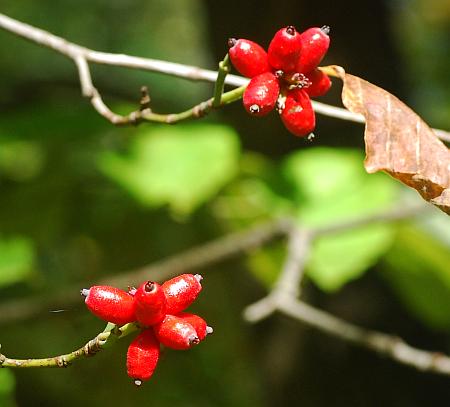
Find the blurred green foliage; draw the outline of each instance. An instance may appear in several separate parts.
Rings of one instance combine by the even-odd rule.
[[[230,187],[230,196],[220,201],[220,211],[227,213],[230,221],[244,219],[246,213],[250,215],[249,221],[253,221],[252,217],[258,212],[241,204],[254,201],[265,208],[262,215],[269,218],[275,216],[296,216],[301,224],[314,227],[331,225],[378,213],[395,205],[397,199],[398,183],[381,174],[368,175],[362,167],[363,155],[360,151],[352,149],[333,149],[321,147],[317,148],[312,147],[288,155],[278,167],[271,169],[265,183],[261,172],[237,180],[236,184]],[[352,230],[318,238],[314,243],[307,266],[307,274],[322,290],[335,291],[348,282],[360,276],[386,252],[391,244],[395,226],[387,224],[365,226]],[[272,254],[276,258],[270,259],[267,250],[260,250],[250,258],[253,272],[270,286],[280,271],[284,250],[274,250]],[[260,168],[263,168],[262,160],[260,156]],[[270,168],[269,162],[265,167]]]
[[[15,381],[13,373],[11,370],[3,369],[0,372],[0,405],[7,407],[12,407],[15,405],[14,400],[14,396],[13,394],[15,386]]]
[[[299,220],[306,225],[322,226],[379,213],[395,205],[397,183],[382,174],[369,175],[365,172],[361,164],[364,158],[360,151],[337,149],[321,149],[305,150],[294,154],[288,158],[284,167],[284,172],[293,185],[293,194],[297,203]],[[378,224],[363,227],[329,236],[319,238],[315,242],[307,268],[309,277],[322,289],[331,291],[336,290],[349,281],[360,276],[386,252],[392,240],[393,226],[388,224],[382,225]]]
[[[33,269],[34,257],[35,257],[34,253],[33,242],[28,239],[17,237],[2,240],[0,236],[0,286],[3,286],[20,282],[27,278],[31,278],[30,273]]]
[[[163,126],[153,126],[142,131],[135,136],[130,147],[132,153],[127,157],[123,157],[111,152],[106,152],[101,155],[99,163],[102,171],[127,189],[142,203],[152,207],[156,207],[167,204],[175,215],[187,215],[215,196],[222,186],[229,182],[237,173],[239,150],[239,143],[237,134],[231,129],[224,126],[199,124],[195,125]]]
[[[421,230],[411,226],[405,226],[399,229],[395,239],[395,243],[385,259],[388,267],[384,268],[384,274],[395,291],[410,310],[424,322],[434,328],[448,331],[450,326],[450,251],[448,246],[436,240],[432,235],[424,234]]]
[[[107,276],[147,264],[219,236],[287,214],[310,226],[325,226],[382,211],[399,203],[405,191],[385,174],[368,175],[363,171],[362,128],[318,117],[318,137],[313,146],[286,133],[277,118],[249,119],[237,103],[196,123],[172,126],[144,125],[138,128],[116,128],[97,115],[81,96],[74,65],[59,55],[0,31],[0,290],[1,302],[33,296],[43,298],[68,286],[76,291]],[[245,306],[264,295],[276,278],[287,250],[283,241],[248,254],[243,261],[231,261],[206,269],[205,288],[195,308],[215,329],[215,335],[190,352],[165,352],[153,380],[137,392],[125,374],[126,339],[111,349],[64,370],[0,371],[0,406],[84,406],[106,404],[175,406],[370,405],[421,405],[411,381],[423,384],[423,376],[394,368],[387,362],[374,368],[377,359],[352,358],[353,350],[334,344],[335,339],[324,339],[323,347],[310,333],[276,318],[254,327],[242,324],[240,313]],[[367,45],[371,33],[378,40],[387,28],[366,9],[369,5],[352,1],[351,12],[334,2],[322,7],[305,1],[280,8],[279,2],[206,2],[198,0],[30,1],[3,0],[2,12],[94,49],[152,57],[212,68],[224,53],[227,36],[244,35],[264,27],[258,34],[270,40],[275,22],[314,26],[335,19],[331,63],[368,68],[367,78],[382,75],[364,57],[378,58],[394,81],[384,53],[387,44]],[[312,284],[305,284],[304,295],[315,304],[357,322],[407,335],[406,339],[423,347],[449,351],[450,229],[449,218],[432,207],[416,220],[399,224],[373,225],[317,239],[306,269]],[[397,40],[398,64],[402,63],[402,80],[407,80],[410,102],[438,126],[450,128],[448,114],[448,8],[438,1],[402,0],[390,3],[391,41]],[[84,310],[82,303],[65,307],[63,313],[39,312],[34,319],[2,325],[0,339],[4,353],[14,357],[48,356],[76,349],[102,329],[102,324]],[[108,103],[121,112],[137,108],[140,86],[148,84],[155,112],[177,112],[211,96],[213,84],[196,83],[149,73],[95,65],[92,77]],[[430,389],[449,389],[432,377]],[[367,55],[345,54],[361,46]],[[365,372],[370,372],[370,380],[356,385]],[[364,18],[353,18],[360,3]],[[419,200],[415,193],[400,202]],[[370,6],[384,10],[383,4],[374,2]],[[235,27],[242,17],[248,26]],[[371,391],[389,400],[370,397]],[[343,41],[348,28],[351,41]],[[321,384],[316,392],[313,382]]]

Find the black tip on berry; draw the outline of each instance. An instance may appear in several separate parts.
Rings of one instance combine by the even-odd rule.
[[[296,34],[296,28],[294,26],[290,25],[286,27],[286,33],[292,36]]]
[[[212,327],[208,326],[206,328],[206,334],[209,335],[213,333],[214,331]]]
[[[237,39],[235,38],[229,38],[227,42],[229,48],[231,48],[236,45],[237,41]]]
[[[155,291],[156,290],[156,286],[154,282],[148,280],[144,287],[144,291],[148,293],[151,293]]]
[[[189,337],[189,345],[191,346],[196,345],[200,343],[200,339],[196,336],[193,336]]]
[[[91,290],[87,289],[82,289],[81,291],[80,289],[80,294],[84,297],[86,298],[89,294],[89,291]]]
[[[307,137],[307,139],[310,143],[311,142],[314,140],[315,136],[315,135],[314,133],[310,133]]]
[[[331,28],[329,26],[325,25],[321,27],[320,30],[327,35],[329,35],[331,30]]]
[[[284,75],[284,71],[282,70],[279,70],[275,71],[274,75],[278,78],[282,78]]]
[[[134,382],[134,384],[138,387],[140,387],[142,384],[142,380],[136,379]]]
[[[260,107],[256,104],[254,104],[250,106],[249,111],[252,114],[256,114],[260,112]]]
[[[202,275],[198,274],[196,274],[195,273],[194,278],[200,283],[203,279]]]

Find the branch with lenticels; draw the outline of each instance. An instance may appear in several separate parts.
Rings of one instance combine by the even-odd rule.
[[[114,125],[134,125],[144,122],[155,122],[172,124],[185,120],[200,118],[212,111],[240,99],[249,80],[240,76],[228,74],[227,59],[219,63],[219,72],[203,69],[198,67],[141,57],[95,51],[68,41],[63,38],[46,31],[19,21],[0,13],[0,28],[39,45],[53,50],[71,59],[77,67],[83,96],[87,98],[96,111]],[[162,114],[154,113],[148,105],[143,106],[127,115],[121,115],[114,112],[107,106],[98,90],[94,86],[89,67],[89,63],[108,65],[161,73],[194,81],[203,81],[217,83],[214,97],[180,113]],[[364,117],[342,108],[313,101],[313,107],[316,113],[343,120],[364,123]],[[443,141],[450,142],[450,133],[444,130],[434,129],[437,136]],[[224,84],[237,88],[218,95]]]

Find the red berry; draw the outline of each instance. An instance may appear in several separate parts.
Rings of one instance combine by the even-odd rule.
[[[318,66],[329,48],[330,40],[328,35],[329,31],[329,27],[325,26],[321,28],[314,27],[305,31],[300,35],[302,43],[302,51],[298,60],[296,68],[296,71],[302,73],[310,72]]]
[[[291,72],[295,70],[297,61],[301,52],[302,46],[302,41],[300,35],[292,25],[279,30],[272,39],[268,49],[268,61],[272,68],[286,72]]]
[[[319,69],[317,68],[310,72],[305,75],[310,81],[310,85],[304,88],[307,94],[311,97],[316,97],[321,96],[327,93],[330,88],[332,83],[328,75],[327,75]]]
[[[158,283],[150,281],[146,281],[139,286],[134,295],[136,310],[135,312],[136,318],[142,325],[149,326],[155,324],[163,320],[166,313],[166,298],[163,289]]]
[[[167,314],[177,314],[187,308],[197,297],[202,288],[200,282],[202,278],[200,275],[182,274],[163,283],[161,287],[165,295],[167,304],[166,311]]]
[[[143,381],[149,380],[155,369],[159,358],[160,350],[160,345],[151,329],[146,329],[141,332],[131,343],[128,349],[127,356],[127,370],[128,376],[134,379],[137,386],[141,385]]]
[[[81,290],[81,294],[85,296],[85,302],[89,310],[95,315],[105,321],[120,325],[126,324],[135,320],[135,305],[133,296],[124,291],[114,287],[108,286],[94,286],[89,289],[85,289]]]
[[[309,135],[315,129],[315,116],[308,93],[301,89],[294,89],[288,93],[283,110],[282,109],[281,118],[283,123],[288,130],[295,135],[301,137]]]
[[[280,90],[278,79],[272,72],[266,72],[252,78],[245,91],[243,97],[243,104],[245,109],[251,114],[255,116],[263,116],[269,113],[275,106]]]
[[[172,315],[166,315],[163,321],[153,326],[153,329],[158,340],[164,345],[170,348],[180,350],[185,350],[190,348],[200,342],[199,336],[193,326],[179,317]]]
[[[195,330],[200,341],[201,341],[205,338],[207,334],[211,334],[213,331],[213,329],[207,325],[206,321],[199,316],[195,314],[187,313],[180,313],[176,315],[176,316],[185,322],[189,323]]]
[[[249,40],[243,39],[236,39],[232,38],[228,40],[229,50],[229,54],[231,61],[236,69],[243,75],[250,78],[270,70],[266,51],[258,44]]]

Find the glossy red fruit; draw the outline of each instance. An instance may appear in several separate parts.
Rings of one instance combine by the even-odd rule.
[[[329,47],[330,39],[328,35],[330,30],[328,26],[321,27],[323,28],[314,27],[305,31],[300,35],[302,43],[302,51],[298,60],[296,68],[296,71],[300,73],[306,73],[311,71],[317,67],[322,60]]]
[[[237,70],[243,75],[250,78],[270,70],[266,51],[258,44],[249,40],[243,39],[236,39],[232,38],[228,40],[229,50],[229,55],[232,63]]]
[[[294,26],[288,26],[277,31],[270,44],[268,50],[268,60],[271,67],[277,70],[281,70],[286,73],[295,71],[296,65],[300,55],[301,55],[302,43],[301,37]]]
[[[213,329],[207,325],[206,321],[198,315],[189,313],[180,313],[175,316],[190,324],[195,330],[200,341],[201,341],[209,334],[213,334]]]
[[[179,317],[172,315],[166,315],[163,321],[153,326],[153,329],[157,339],[164,345],[170,348],[178,350],[185,350],[190,348],[200,342],[199,336],[193,326]]]
[[[163,320],[166,313],[166,298],[163,289],[158,283],[150,281],[146,281],[139,286],[134,295],[135,303],[135,313],[137,321],[146,326],[149,326],[157,323]]]
[[[280,90],[278,79],[272,72],[267,72],[252,78],[243,95],[243,105],[247,112],[254,116],[263,116],[269,113],[275,106]]]
[[[304,75],[310,80],[310,86],[303,88],[310,97],[316,97],[321,96],[327,93],[330,88],[332,83],[328,75],[327,75],[319,69],[317,68],[312,71]]]
[[[286,128],[295,135],[301,137],[309,135],[315,129],[315,116],[308,93],[301,89],[294,89],[288,93],[281,115],[281,119]]]
[[[183,274],[164,282],[161,286],[166,298],[166,314],[177,314],[185,309],[194,302],[202,288],[201,283],[202,277],[198,274],[194,275],[190,274]]]
[[[141,385],[143,381],[149,380],[153,373],[157,365],[160,353],[160,345],[153,332],[152,329],[146,329],[141,332],[131,343],[128,349],[127,356],[127,370],[128,376],[134,379],[137,386]]]
[[[133,296],[124,291],[114,287],[108,286],[94,286],[89,289],[85,289],[81,290],[81,294],[86,297],[85,302],[89,310],[95,315],[105,321],[120,325],[126,324],[135,320],[135,305]]]

